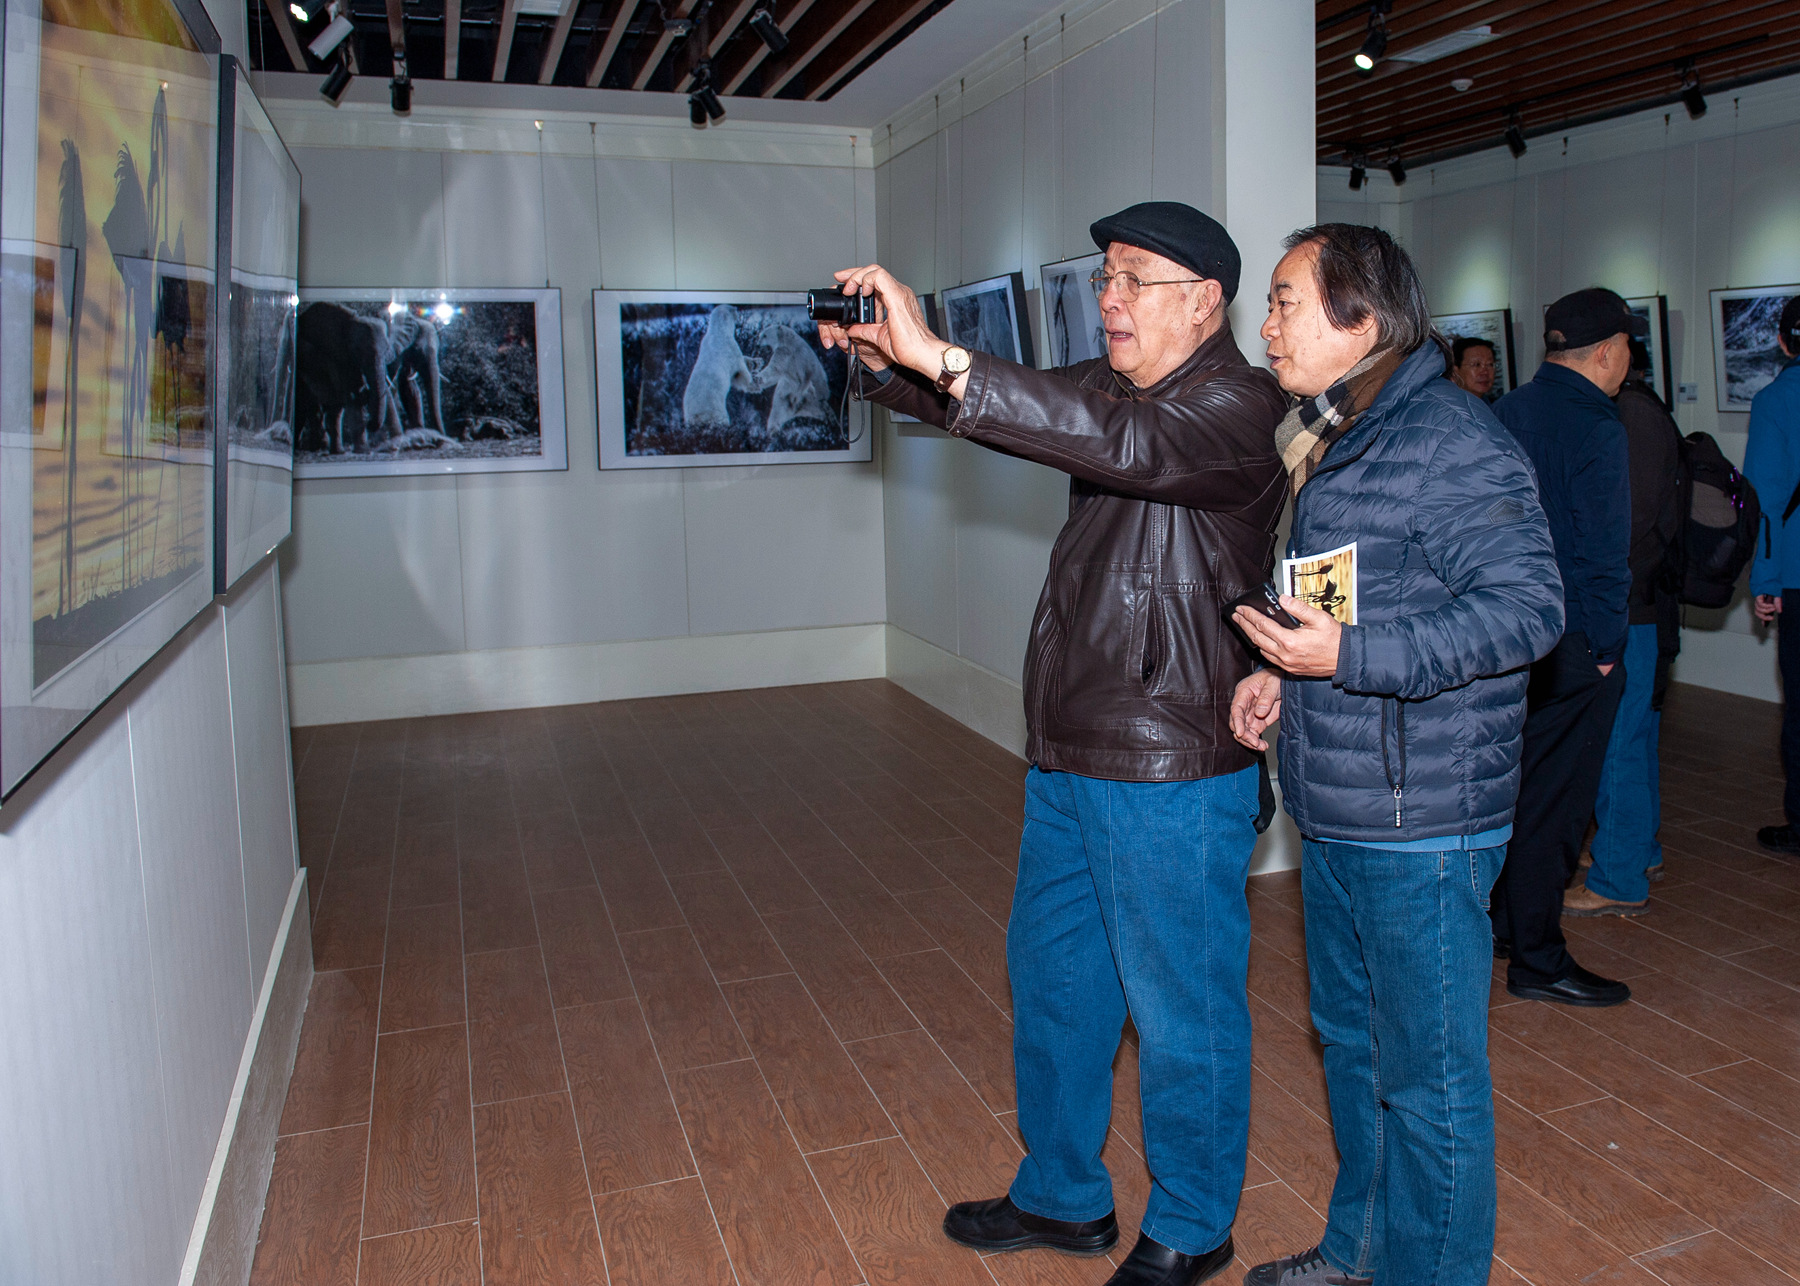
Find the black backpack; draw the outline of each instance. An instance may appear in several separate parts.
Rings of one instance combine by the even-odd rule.
[[[1679,450],[1678,501],[1682,522],[1675,559],[1677,593],[1681,603],[1702,608],[1723,608],[1730,602],[1742,571],[1752,558],[1762,519],[1760,503],[1752,485],[1724,455],[1711,435],[1695,431],[1681,440]]]

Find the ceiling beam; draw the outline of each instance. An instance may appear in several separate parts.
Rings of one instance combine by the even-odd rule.
[[[595,58],[584,79],[585,85],[590,88],[598,87],[613,59],[625,34],[628,23],[638,0],[605,0],[606,14],[603,18],[605,25],[605,35],[601,39]]]
[[[403,0],[386,0],[386,12],[391,48],[397,64],[406,58],[406,51]]]
[[[545,47],[537,80],[540,85],[548,85],[553,82],[567,39],[582,0],[562,0],[562,5],[550,38]]]
[[[837,5],[817,6],[810,10],[806,21],[796,24],[788,51],[765,64],[761,95],[766,98],[773,97],[800,73],[870,7],[874,0],[841,0]]]
[[[288,56],[296,72],[307,72],[309,65],[300,45],[284,0],[265,0],[265,4],[273,20]]]
[[[932,4],[935,0],[883,0],[867,11],[830,46],[810,63],[806,71],[806,100],[816,101],[909,23]]]
[[[461,0],[445,0],[444,61],[442,78],[451,82],[458,79],[461,30]]]
[[[766,0],[732,0],[733,7],[721,24],[714,30],[706,50],[706,59],[714,59],[753,8]],[[694,74],[690,69],[680,77],[676,85],[677,90],[686,90],[692,86]],[[755,39],[753,34],[748,38]]]
[[[490,78],[493,83],[505,82],[517,18],[516,0],[504,0],[495,50],[494,62]]]
[[[768,56],[768,50],[759,39],[740,43],[744,48],[722,67],[715,68],[714,85],[721,94],[733,94],[743,82]],[[792,39],[795,26],[813,6],[814,0],[780,0],[773,12],[776,23]]]
[[[643,91],[661,63],[670,46],[677,37],[665,22],[664,29],[659,33],[649,52],[640,64],[632,80],[631,89]],[[674,17],[685,18],[690,17],[697,0],[679,0]]]

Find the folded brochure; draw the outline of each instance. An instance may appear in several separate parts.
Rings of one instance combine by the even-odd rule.
[[[1357,543],[1352,542],[1339,548],[1311,556],[1283,559],[1281,566],[1281,591],[1330,614],[1342,624],[1357,625]]]

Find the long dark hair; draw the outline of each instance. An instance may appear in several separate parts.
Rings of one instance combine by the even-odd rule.
[[[1311,242],[1320,246],[1314,271],[1328,317],[1335,327],[1347,330],[1374,316],[1380,343],[1410,354],[1431,337],[1431,322],[1426,295],[1410,257],[1388,233],[1375,227],[1340,223],[1324,223],[1297,230],[1285,239],[1284,248],[1289,251]]]

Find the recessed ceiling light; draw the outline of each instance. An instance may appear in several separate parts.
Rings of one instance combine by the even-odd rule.
[[[1472,78],[1464,77],[1454,78],[1450,83],[1451,88],[1457,92],[1466,92],[1474,87],[1475,82]]]
[[[1480,25],[1454,32],[1434,40],[1387,55],[1391,61],[1420,65],[1431,62],[1474,47],[1493,38],[1495,34],[1490,25]]]

